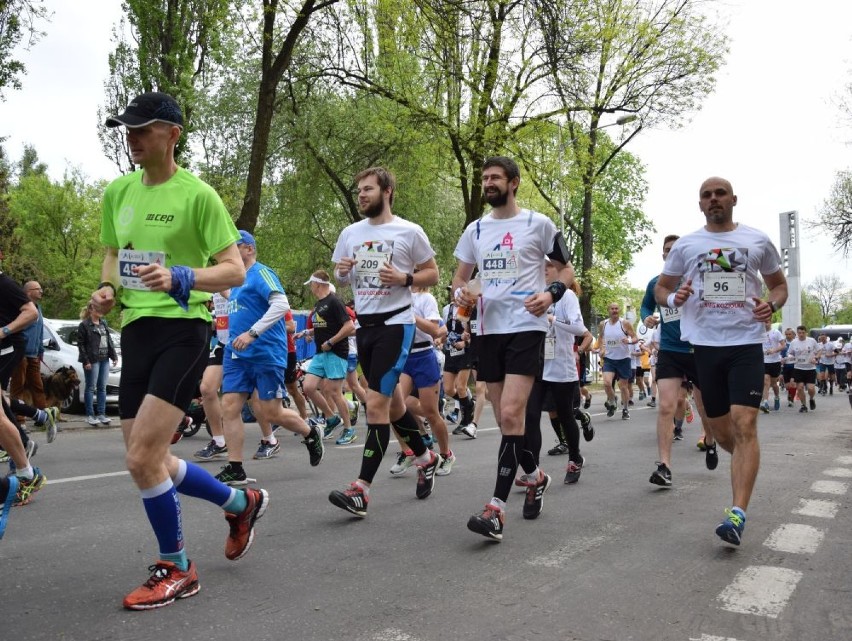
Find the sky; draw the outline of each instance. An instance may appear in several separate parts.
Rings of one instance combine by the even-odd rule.
[[[819,276],[836,274],[850,287],[850,263],[833,250],[830,237],[806,227],[830,192],[836,171],[852,168],[852,122],[844,120],[837,104],[852,80],[852,4],[838,0],[815,0],[805,3],[788,0],[718,0],[712,4],[726,19],[730,50],[726,65],[718,72],[716,90],[680,130],[645,130],[626,148],[644,162],[649,189],[644,209],[657,228],[648,246],[637,255],[626,279],[640,289],[662,268],[662,238],[669,233],[684,235],[704,225],[697,203],[699,185],[708,176],[719,175],[730,180],[739,199],[734,219],[763,230],[778,244],[780,212],[798,211],[801,222],[801,280],[805,285]],[[46,0],[54,15],[43,40],[21,56],[28,68],[21,91],[8,91],[6,101],[0,103],[0,137],[6,137],[5,148],[12,160],[20,158],[24,143],[34,146],[53,177],[59,179],[69,166],[78,168],[91,178],[115,178],[117,168],[104,158],[97,137],[97,109],[103,100],[111,33],[121,15],[120,0],[89,2]]]

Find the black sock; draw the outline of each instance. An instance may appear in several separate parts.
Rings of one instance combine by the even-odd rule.
[[[473,419],[474,403],[470,396],[459,399],[461,407],[461,423],[464,425],[471,423]]]
[[[419,430],[419,427],[416,420],[411,412],[407,410],[399,419],[392,421],[393,425],[400,437],[409,447],[416,456],[421,456],[427,449]]]
[[[369,483],[373,481],[388,445],[390,436],[390,424],[367,424],[367,435],[362,457],[361,469],[358,477]]]
[[[242,462],[238,461],[229,461],[228,463],[232,470],[235,471],[239,472],[243,471],[243,466]]]
[[[507,501],[517,472],[519,455],[523,447],[524,436],[509,436],[503,435],[498,454],[498,473],[493,496],[503,501]]]

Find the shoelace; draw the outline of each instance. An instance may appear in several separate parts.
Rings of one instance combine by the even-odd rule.
[[[148,567],[148,571],[152,573],[148,580],[147,580],[144,585],[152,590],[156,585],[169,577],[173,569],[160,563],[158,563]]]
[[[726,509],[725,512],[727,518],[734,526],[738,528],[742,526],[744,520],[741,516],[729,509]]]
[[[344,495],[349,496],[353,496],[358,495],[363,496],[366,502],[366,496],[360,487],[353,483],[344,491]]]

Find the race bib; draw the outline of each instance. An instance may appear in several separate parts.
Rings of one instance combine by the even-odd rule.
[[[556,350],[555,345],[555,337],[551,336],[545,337],[544,352],[544,358],[547,360],[551,360],[555,358],[555,354]]]
[[[741,272],[705,272],[703,275],[703,300],[710,302],[725,303],[745,301],[745,273]]]
[[[478,335],[478,320],[471,320],[470,319],[469,324],[470,333],[474,335]]]
[[[153,251],[140,251],[128,249],[120,249],[118,253],[119,267],[119,275],[121,286],[128,289],[143,290],[149,290],[149,288],[143,284],[141,278],[135,275],[134,268],[152,264],[165,265],[165,253]]]
[[[660,307],[661,322],[665,323],[670,322],[681,320],[682,312],[681,308],[677,307],[676,308]]]
[[[379,282],[379,273],[381,269],[386,263],[390,263],[392,256],[392,251],[374,251],[360,250],[355,253],[356,264],[356,268],[359,279],[368,279],[371,281]]]
[[[481,278],[485,280],[516,280],[519,274],[518,251],[514,250],[503,249],[486,252],[483,257]]]

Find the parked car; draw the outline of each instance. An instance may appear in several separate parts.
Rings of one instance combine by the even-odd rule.
[[[61,320],[44,318],[43,342],[45,347],[44,357],[41,367],[42,374],[49,375],[61,367],[68,366],[72,367],[76,370],[81,382],[78,393],[68,398],[62,405],[62,411],[79,412],[84,409],[85,376],[82,364],[78,361],[79,353],[77,348],[79,320]],[[116,367],[111,366],[106,388],[107,396],[106,400],[108,405],[116,405],[118,401],[119,385],[121,370],[121,356],[120,333],[110,328],[111,336],[119,358]]]

